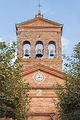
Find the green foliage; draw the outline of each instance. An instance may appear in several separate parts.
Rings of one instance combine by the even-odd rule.
[[[27,83],[28,84],[23,84],[23,82],[22,78],[20,74],[22,71],[22,66],[19,64],[20,60],[21,59],[16,59],[16,61],[14,63],[12,62],[15,56],[16,49],[16,45],[14,41],[12,44],[10,44],[6,45],[5,42],[0,42],[0,117],[6,117],[15,119],[20,120],[27,120],[28,116],[27,114],[29,109],[29,105],[30,99],[28,98],[29,88],[29,84]]]
[[[71,58],[63,56],[67,59],[67,63],[65,65],[66,67],[64,71],[65,71],[65,74],[66,72],[64,79],[65,79],[64,83],[65,81],[65,86],[63,86],[59,84],[56,85],[57,90],[57,94],[59,98],[59,104],[58,102],[57,106],[59,113],[59,115],[61,119],[62,120],[80,120],[80,41],[75,47],[73,51],[73,53],[71,57]]]

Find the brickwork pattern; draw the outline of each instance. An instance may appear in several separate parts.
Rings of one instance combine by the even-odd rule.
[[[33,115],[32,118],[30,116],[29,120],[40,120],[38,119],[43,120],[43,119],[46,120],[50,120],[50,113],[57,113],[56,110],[57,112],[56,108],[56,104],[58,101],[58,97],[57,97],[55,88],[52,86],[57,84],[55,83],[62,83],[60,84],[64,85],[64,79],[59,77],[54,76],[56,75],[51,75],[47,70],[47,74],[45,71],[37,70],[34,72],[30,72],[33,70],[31,69],[32,70],[28,73],[30,74],[24,74],[23,79],[24,81],[22,82],[26,83],[29,82],[30,84],[31,89],[29,93],[29,97],[33,98],[32,99],[30,105],[31,111],[30,109],[31,114],[35,113],[42,114],[40,113],[45,114],[45,113],[49,115],[44,116],[44,115],[39,116],[39,115],[37,116]],[[35,78],[36,73],[41,73],[44,77],[43,82],[42,80],[41,84],[38,84],[38,83]],[[53,120],[58,120],[57,114],[53,117],[55,119]],[[36,94],[39,92],[41,92],[40,94]]]
[[[23,64],[23,68],[24,70],[28,68],[37,64],[41,64],[51,68],[55,69],[59,71],[62,71],[62,60],[56,59],[50,60],[52,59],[42,59],[44,60],[31,59],[25,60],[27,59],[22,59],[21,64]]]
[[[60,33],[49,31],[51,32],[46,31],[46,33],[44,30],[40,32],[37,30],[38,31],[32,30],[34,31],[31,30],[26,32],[24,31],[23,33],[23,30],[19,36],[18,34],[18,54],[21,58],[23,54],[23,44],[25,41],[29,41],[31,45],[31,58],[35,58],[35,50],[36,44],[39,40],[40,41],[43,43],[44,51],[44,58],[48,58],[48,46],[50,41],[51,41],[55,42],[56,46],[56,57],[58,58],[62,58],[61,55],[61,34]],[[40,35],[40,39],[39,37]]]
[[[62,54],[61,49],[61,41],[62,29],[62,25],[54,22],[49,21],[43,18],[35,18],[35,19],[25,22],[22,23],[17,25],[17,34],[18,50],[17,48],[18,57],[23,57],[23,44],[25,41],[29,41],[31,46],[31,58],[34,59],[36,58],[35,50],[36,46],[36,44],[39,40],[40,41],[43,43],[43,57],[44,55],[43,59],[48,59],[48,48],[49,42],[53,41],[55,43],[56,47],[56,59],[57,57],[56,63],[51,61],[52,62],[48,62],[51,60],[47,61],[49,60],[45,61],[40,61],[40,63],[45,64],[45,65],[49,65],[49,66],[61,71],[62,71],[62,57],[61,52]],[[30,65],[37,63],[39,63],[38,61],[35,60],[31,62],[27,61],[26,62],[25,66],[30,63]]]
[[[55,88],[53,88],[53,84],[60,83],[64,86],[63,73],[59,71],[63,71],[62,70],[62,62],[61,41],[62,29],[62,25],[54,22],[52,22],[43,18],[39,18],[39,17],[29,21],[21,23],[16,25],[17,35],[18,48],[17,53],[18,53],[18,57],[21,57],[22,59],[20,64],[23,64],[23,67],[24,71],[22,75],[23,79],[23,83],[25,83],[29,82],[30,84],[31,89],[29,93],[29,97],[33,97],[32,98],[30,105],[30,111],[29,116],[30,114],[29,120],[51,120],[51,117],[52,115],[54,120],[58,120],[57,112],[56,107],[56,103],[58,102],[58,98],[55,91]],[[40,41],[43,43],[43,50],[44,58],[40,60],[37,60],[35,56],[35,50],[36,44],[39,40]],[[25,41],[29,41],[31,46],[31,57],[30,59],[26,59],[22,58],[23,56],[23,44]],[[55,43],[56,47],[56,58],[51,60],[52,59],[48,59],[48,46],[50,41],[52,41]],[[37,82],[35,78],[35,74],[37,73],[40,72],[44,77],[43,81],[40,83]],[[58,71],[56,71],[57,69]]]

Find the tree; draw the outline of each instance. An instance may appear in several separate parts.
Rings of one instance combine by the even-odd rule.
[[[23,82],[22,78],[20,74],[22,71],[22,67],[19,63],[20,61],[20,59],[16,59],[16,60],[13,64],[12,61],[14,59],[16,50],[16,45],[14,41],[12,44],[5,44],[5,42],[0,42],[0,117],[4,117],[11,118],[19,120],[27,120],[28,116],[27,114],[28,112],[29,107],[28,107],[30,100],[28,97],[29,88],[29,84],[27,83],[28,84],[23,84]],[[24,89],[25,88],[27,89]]]
[[[57,105],[58,110],[60,118],[62,119],[60,120],[80,120],[80,41],[74,48],[73,53],[71,57],[71,58],[65,56],[63,57],[67,59],[67,63],[65,63],[66,68],[65,68],[64,72],[66,73],[64,79],[65,86],[60,85],[62,84],[57,84],[56,86],[57,90],[56,92],[58,96],[59,100],[58,104]]]

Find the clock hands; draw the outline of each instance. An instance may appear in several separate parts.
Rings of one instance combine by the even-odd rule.
[[[43,75],[38,73],[36,75],[36,80],[39,82],[43,80]]]

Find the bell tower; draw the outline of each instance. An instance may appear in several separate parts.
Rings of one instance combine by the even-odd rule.
[[[17,51],[18,57],[22,58],[22,63],[24,64],[24,68],[26,68],[30,66],[33,66],[35,64],[45,64],[43,65],[48,66],[57,70],[62,71],[62,60],[61,43],[61,38],[63,25],[49,20],[44,18],[43,19],[43,15],[39,13],[39,14],[36,15],[35,18],[28,21],[17,24],[16,25],[16,29],[17,37],[18,47]]]
[[[43,15],[40,13],[36,15],[34,19],[17,24],[16,23],[17,42],[17,54],[21,59],[21,64],[23,64],[23,66],[24,70],[22,74],[23,80],[25,79],[24,83],[28,82],[30,83],[30,87],[31,89],[29,95],[32,99],[30,105],[31,110],[30,112],[30,116],[34,116],[32,117],[33,118],[29,117],[29,120],[58,120],[56,106],[55,108],[56,103],[58,100],[55,90],[55,88],[53,88],[53,84],[59,83],[64,84],[63,78],[64,79],[62,71],[62,58],[61,45],[61,41],[62,31],[63,25],[53,21],[43,18]],[[54,98],[54,102],[53,100]]]

